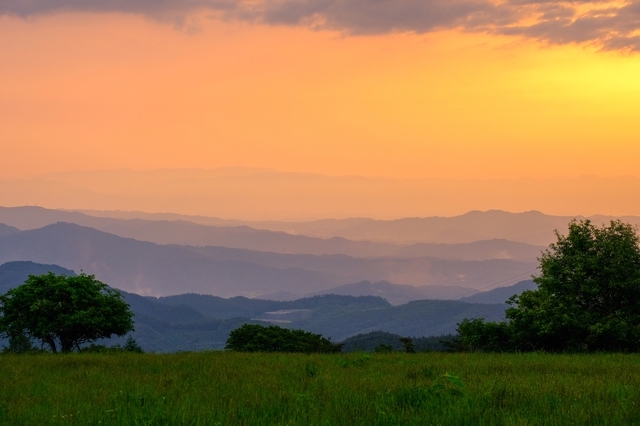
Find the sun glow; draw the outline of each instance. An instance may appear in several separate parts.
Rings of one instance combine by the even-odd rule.
[[[0,141],[4,148],[2,176],[7,177],[59,170],[107,168],[214,167],[237,164],[316,173],[403,177],[496,178],[637,174],[640,132],[637,122],[637,106],[640,102],[640,55],[598,51],[596,47],[568,45],[556,46],[519,38],[456,31],[368,36],[348,36],[335,32],[202,19],[197,34],[133,16],[117,15],[68,14],[43,17],[30,21],[1,17],[0,50],[8,65],[0,69],[0,93]]]

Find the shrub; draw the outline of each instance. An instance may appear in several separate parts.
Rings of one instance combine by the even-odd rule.
[[[270,326],[266,327],[258,324],[244,324],[244,325],[232,331],[227,339],[225,349],[244,352],[288,352],[311,353],[335,353],[341,351],[342,345],[334,343],[318,334],[314,334],[303,330],[292,330],[276,326]]]

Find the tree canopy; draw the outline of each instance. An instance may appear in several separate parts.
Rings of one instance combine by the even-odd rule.
[[[121,336],[133,330],[133,314],[119,292],[98,281],[94,276],[82,273],[77,276],[56,275],[52,273],[40,275],[30,275],[24,284],[10,290],[0,297],[0,334],[13,339],[19,339],[23,336],[40,340],[55,353],[60,349],[63,353],[80,349],[80,345],[102,338],[110,338],[113,334]]]
[[[529,290],[510,298],[507,303],[511,305],[506,311],[507,323],[486,323],[481,320],[466,320],[459,324],[459,346],[468,350],[504,351],[509,350],[528,351],[532,350],[561,351],[640,351],[640,241],[635,228],[618,220],[611,221],[609,226],[596,227],[588,220],[570,222],[567,236],[561,235],[556,231],[557,240],[540,257],[540,274],[533,279],[538,286],[538,290]]]
[[[276,326],[270,326],[266,327],[258,324],[245,324],[231,332],[224,348],[244,352],[285,352],[316,353],[332,353],[341,351],[342,345],[333,343],[321,335],[308,332],[301,330],[292,330]]]

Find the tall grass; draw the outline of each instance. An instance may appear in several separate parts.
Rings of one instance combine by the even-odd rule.
[[[342,355],[256,354],[207,352],[164,355],[100,354],[0,356],[0,424],[17,425],[79,424],[96,425],[498,425],[640,425],[640,355],[450,354],[354,354]],[[459,377],[463,386],[460,393],[454,379],[442,377],[446,373]]]

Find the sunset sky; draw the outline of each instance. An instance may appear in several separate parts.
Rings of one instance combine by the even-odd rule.
[[[208,168],[237,165],[333,175],[358,175],[374,177],[478,179],[579,176],[638,176],[640,153],[640,1],[475,0],[128,0],[0,0],[0,180],[58,171],[103,169]]]

